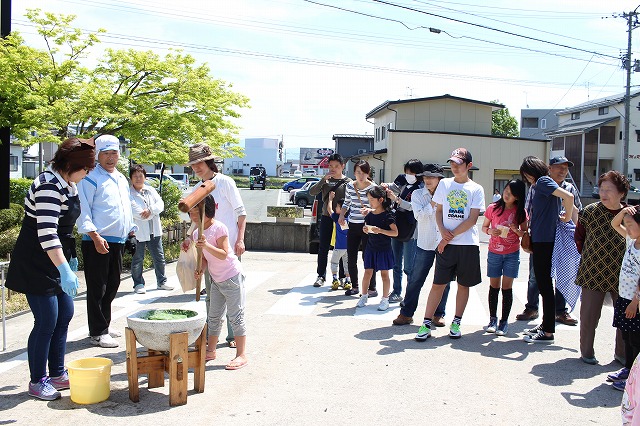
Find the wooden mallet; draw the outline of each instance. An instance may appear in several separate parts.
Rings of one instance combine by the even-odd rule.
[[[200,241],[205,239],[203,233],[204,229],[205,211],[205,206],[204,199],[215,189],[215,185],[211,180],[205,181],[193,191],[190,195],[179,201],[178,207],[183,213],[187,213],[197,206],[200,219],[198,229],[199,242]],[[196,270],[200,271],[202,266],[202,249],[197,247],[197,261]],[[201,273],[197,279],[196,288],[196,301],[200,300],[201,283],[202,275]]]

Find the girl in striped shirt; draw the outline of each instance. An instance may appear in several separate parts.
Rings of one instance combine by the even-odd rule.
[[[364,248],[367,245],[368,235],[363,232],[364,220],[364,215],[362,210],[365,208],[369,209],[370,205],[367,196],[368,190],[376,186],[370,179],[371,168],[367,161],[359,160],[354,166],[355,181],[347,182],[345,190],[345,200],[338,221],[339,224],[344,226],[345,222],[345,212],[349,212],[348,222],[349,226],[347,237],[347,245],[348,269],[352,284],[352,288],[345,291],[345,295],[359,295],[359,288],[357,262],[358,251],[361,244],[363,248],[363,260],[364,258]],[[375,292],[375,274],[369,286],[371,292]],[[376,295],[371,294],[373,298]]]

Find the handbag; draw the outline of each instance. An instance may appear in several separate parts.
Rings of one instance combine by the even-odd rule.
[[[185,293],[196,288],[196,280],[194,275],[197,263],[197,251],[194,243],[191,243],[186,252],[182,250],[180,252],[176,267],[176,274],[182,288]],[[208,271],[204,272],[208,274]]]
[[[533,253],[529,231],[526,231],[523,235],[521,239],[521,246],[524,251],[529,254]]]

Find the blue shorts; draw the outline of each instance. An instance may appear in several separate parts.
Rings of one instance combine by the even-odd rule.
[[[491,278],[498,278],[502,276],[513,278],[517,278],[520,264],[520,250],[517,251],[509,254],[497,254],[490,251],[488,252],[487,265],[487,276]]]

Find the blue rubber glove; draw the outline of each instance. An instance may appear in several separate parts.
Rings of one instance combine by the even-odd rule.
[[[56,267],[60,273],[62,290],[71,297],[73,298],[77,295],[78,283],[78,279],[76,275],[72,270],[69,263],[65,262]]]
[[[71,269],[73,272],[77,272],[78,270],[78,259],[75,257],[74,257],[69,260],[69,265]]]

